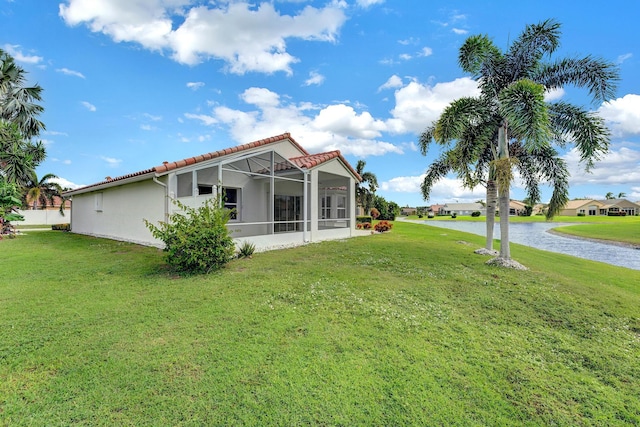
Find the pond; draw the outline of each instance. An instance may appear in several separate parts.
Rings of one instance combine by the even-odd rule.
[[[571,224],[547,223],[510,223],[509,229],[510,235],[510,242],[516,243],[548,251],[566,254],[586,259],[607,263],[632,269],[640,270],[640,250],[631,248],[600,243],[579,239],[565,237],[547,232],[553,228]],[[486,235],[486,226],[484,222],[455,221],[423,221],[422,223],[436,227],[452,229],[484,236]],[[496,222],[493,237],[499,239],[500,233],[500,225]]]

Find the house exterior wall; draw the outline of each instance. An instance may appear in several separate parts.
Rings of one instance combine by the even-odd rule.
[[[72,232],[99,237],[103,237],[147,245],[159,246],[163,243],[154,238],[143,222],[144,218],[154,224],[165,220],[165,188],[149,179],[148,180],[109,188],[104,190],[74,195],[72,201]],[[96,206],[97,199],[101,198],[101,206]]]

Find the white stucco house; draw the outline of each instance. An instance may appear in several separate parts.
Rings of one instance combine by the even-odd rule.
[[[225,206],[236,210],[228,226],[237,243],[248,240],[261,250],[324,240],[355,236],[355,183],[362,179],[338,151],[310,154],[287,133],[246,144],[173,162],[165,162],[161,165],[66,192],[72,199],[71,220],[71,232],[161,247],[162,242],[154,238],[144,223],[145,219],[155,224],[167,221],[170,214],[179,209],[170,199],[176,199],[187,206],[198,207],[206,200],[219,194],[224,196]]]

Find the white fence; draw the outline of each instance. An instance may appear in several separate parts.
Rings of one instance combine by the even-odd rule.
[[[31,225],[52,225],[57,224],[70,223],[71,212],[70,209],[64,209],[64,217],[59,210],[18,210],[19,214],[23,215],[25,219],[24,221],[17,221],[13,223],[20,226]]]

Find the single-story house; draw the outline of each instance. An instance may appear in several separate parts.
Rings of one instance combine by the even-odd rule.
[[[525,212],[526,204],[520,201],[516,200],[510,200],[509,205],[509,215],[512,216],[518,216],[524,213]]]
[[[406,206],[407,207],[402,207],[401,210],[400,215],[407,216],[412,215],[416,215],[417,213],[417,208]]]
[[[580,199],[576,200],[569,200],[560,213],[561,216],[576,216],[579,214],[583,214],[586,216],[594,216],[601,215],[600,211],[604,205],[603,203],[595,200],[585,199]]]
[[[171,200],[176,199],[186,206],[198,207],[207,199],[223,195],[225,207],[235,210],[227,226],[237,243],[248,240],[261,250],[324,240],[350,237],[355,234],[355,183],[362,179],[338,150],[311,155],[287,133],[246,144],[173,162],[163,162],[161,165],[66,192],[72,201],[71,218],[71,232],[161,247],[163,243],[153,237],[145,225],[144,219],[155,224],[168,221],[171,214],[180,210]]]
[[[470,215],[474,212],[477,211],[481,212],[481,215],[486,215],[486,208],[480,203],[448,203],[439,208],[438,215],[450,215],[455,213],[457,215]]]
[[[640,204],[634,203],[625,199],[607,199],[598,201],[603,204],[600,209],[600,215],[609,215],[609,213],[615,215],[619,215],[621,211],[628,215],[635,215],[640,214]]]

